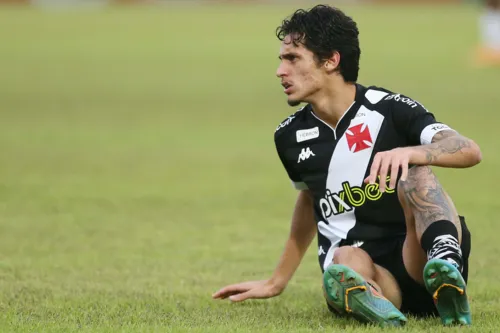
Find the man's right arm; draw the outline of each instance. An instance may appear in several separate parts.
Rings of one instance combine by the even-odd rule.
[[[269,298],[281,294],[294,274],[314,237],[316,233],[316,225],[314,220],[313,207],[313,199],[309,190],[303,190],[299,192],[293,213],[290,233],[283,252],[276,268],[271,278],[267,280],[255,281],[251,281],[230,285],[223,288],[216,292],[212,297],[216,299],[224,299],[229,297],[231,301],[238,302],[253,298]]]
[[[270,280],[272,284],[282,291],[291,279],[299,265],[308,248],[315,236],[317,228],[314,218],[313,207],[313,199],[309,190],[302,190],[299,193],[293,213],[290,233],[282,255],[273,275]]]

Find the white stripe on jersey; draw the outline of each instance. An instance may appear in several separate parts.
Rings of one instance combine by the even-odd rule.
[[[379,112],[370,110],[364,106],[361,106],[356,115],[351,121],[349,128],[357,125],[364,124],[368,128],[371,138],[373,144],[367,148],[359,151],[350,151],[346,135],[347,130],[339,140],[332,156],[329,166],[326,188],[333,193],[339,193],[343,188],[342,183],[347,181],[352,186],[361,186],[373,152],[374,146],[381,128],[384,118]],[[341,214],[331,215],[327,217],[327,221],[323,221],[319,222],[318,227],[320,233],[330,240],[331,244],[325,260],[323,264],[324,270],[331,262],[335,249],[338,247],[341,240],[346,238],[348,232],[356,225],[355,207],[352,209]]]

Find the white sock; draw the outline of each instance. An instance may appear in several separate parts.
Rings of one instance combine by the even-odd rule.
[[[480,28],[482,46],[483,45],[490,48],[495,49],[500,51],[500,10],[493,10],[489,9],[480,18]]]

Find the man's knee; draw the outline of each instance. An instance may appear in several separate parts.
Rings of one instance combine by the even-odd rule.
[[[355,248],[351,246],[342,246],[335,250],[333,258],[333,262],[336,264],[341,264],[346,265],[350,263],[352,261],[356,259],[357,253],[359,249]]]
[[[375,267],[373,261],[366,251],[361,249],[350,246],[343,246],[335,250],[333,258],[333,263],[347,266],[351,268],[366,278],[373,278],[375,275]]]

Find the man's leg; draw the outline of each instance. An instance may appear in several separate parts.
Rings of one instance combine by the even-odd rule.
[[[442,187],[437,178],[429,167],[420,166],[411,168],[406,181],[400,181],[398,185],[398,196],[405,214],[407,227],[407,234],[403,249],[403,260],[406,269],[411,278],[420,283],[425,284],[427,289],[432,293],[443,323],[448,324],[457,323],[470,324],[470,312],[465,291],[465,283],[461,275],[464,260],[460,247],[462,236],[462,229],[457,211],[451,199]]]
[[[338,248],[335,252],[332,265],[327,268],[324,275],[324,294],[329,306],[341,314],[350,314],[362,322],[375,323],[384,326],[400,326],[405,324],[407,319],[398,309],[401,305],[401,295],[398,284],[390,272],[374,263],[370,257],[364,250],[348,246]]]
[[[376,264],[374,264],[367,252],[359,248],[348,246],[343,246],[336,250],[334,254],[333,263],[348,266],[359,274],[381,294],[386,298],[393,303],[395,307],[400,308],[402,299],[400,290],[396,280],[388,270]]]

